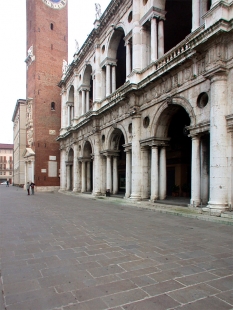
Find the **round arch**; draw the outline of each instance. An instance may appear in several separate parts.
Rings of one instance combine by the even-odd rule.
[[[193,109],[190,104],[188,100],[186,98],[179,96],[175,96],[173,97],[168,97],[166,101],[161,105],[153,119],[151,129],[151,136],[155,136],[158,137],[163,138],[167,137],[168,130],[168,126],[167,125],[170,121],[174,115],[182,106],[189,116],[190,120],[190,126],[191,126],[195,125],[196,121],[195,115]]]
[[[125,36],[125,32],[123,23],[120,23],[116,26],[118,27],[114,27],[114,30],[109,38],[107,53],[107,57],[112,59],[116,59],[117,57],[117,50],[119,45],[123,35],[123,37]]]
[[[91,141],[90,140],[86,140],[83,142],[82,149],[82,157],[87,158],[87,157],[91,157],[91,154],[93,154],[93,146]]]
[[[111,147],[112,141],[115,135],[119,135],[123,134],[124,140],[125,140],[125,144],[129,143],[128,142],[127,135],[125,129],[122,125],[118,124],[120,125],[117,125],[117,128],[113,128],[112,126],[107,135],[107,143],[108,149],[112,149]]]
[[[75,86],[71,85],[68,92],[68,101],[70,102],[74,102],[74,87]]]
[[[90,85],[90,81],[92,76],[92,66],[89,64],[87,64],[84,69],[83,76],[83,83],[85,86],[89,86]]]

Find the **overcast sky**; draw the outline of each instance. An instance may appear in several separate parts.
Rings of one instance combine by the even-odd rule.
[[[26,0],[19,0],[3,1],[1,0],[0,21],[0,38],[1,42],[0,55],[0,85],[1,89],[0,108],[0,143],[13,143],[13,127],[12,118],[17,99],[26,99],[26,64],[24,61],[27,55],[26,48]],[[78,0],[69,0],[68,12],[69,20],[68,26],[69,28],[69,50],[68,63],[72,61],[75,50],[75,39],[78,41],[80,48],[93,28],[93,24],[95,20],[95,2],[100,3],[102,14],[110,2],[110,0],[88,0],[84,1]]]

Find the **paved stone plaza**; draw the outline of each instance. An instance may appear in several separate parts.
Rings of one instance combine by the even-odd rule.
[[[126,204],[122,198],[121,204],[112,198],[112,200],[78,197],[56,193],[37,193],[33,196],[27,196],[24,190],[14,187],[0,186],[0,250],[1,288],[0,309],[15,310],[44,310],[48,309],[71,310],[98,310],[105,309],[124,310],[171,309],[194,310],[217,310],[233,309],[233,265],[232,226],[225,224],[151,211]]]

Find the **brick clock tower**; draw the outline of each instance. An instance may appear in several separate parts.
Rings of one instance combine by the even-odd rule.
[[[62,70],[63,60],[67,60],[68,54],[68,15],[67,0],[26,0],[27,20],[27,57],[25,61],[27,65],[27,108],[26,123],[27,147],[24,154],[25,164],[25,182],[34,182],[38,191],[49,191],[60,187],[60,182],[59,173],[60,167],[60,158],[59,143],[55,140],[59,133],[61,122],[61,103],[60,88],[57,86],[62,76]]]

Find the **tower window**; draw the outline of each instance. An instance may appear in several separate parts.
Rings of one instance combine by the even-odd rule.
[[[53,30],[54,28],[54,26],[52,22],[50,25],[50,29]]]
[[[55,109],[55,102],[51,102],[51,110],[54,111]]]

